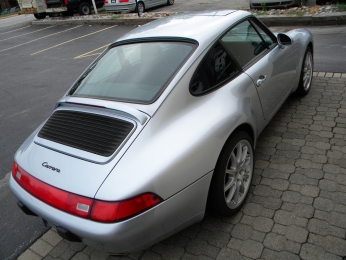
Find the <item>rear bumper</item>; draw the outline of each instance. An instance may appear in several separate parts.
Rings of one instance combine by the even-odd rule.
[[[46,9],[46,13],[56,13],[68,11],[68,8],[66,7],[59,7],[55,8],[48,8]]]
[[[136,7],[136,5],[135,3],[125,4],[120,4],[110,3],[108,4],[104,4],[104,7],[107,12],[131,12],[135,11]]]
[[[12,176],[10,177],[9,184],[11,190],[20,201],[34,213],[46,221],[51,226],[55,228],[62,228],[70,232],[78,237],[86,244],[103,251],[119,253],[135,252],[144,249],[165,238],[202,219],[204,215],[209,186],[212,173],[209,173],[188,187],[163,202],[155,207],[135,217],[121,222],[106,224],[93,221],[77,217],[58,210],[46,204],[32,196],[19,186]]]

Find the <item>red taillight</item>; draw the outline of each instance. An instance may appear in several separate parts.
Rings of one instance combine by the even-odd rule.
[[[115,222],[134,216],[143,212],[160,203],[162,199],[156,195],[151,193],[146,193],[125,201],[114,202],[100,201],[78,195],[56,188],[37,179],[32,176],[25,171],[14,162],[12,166],[12,176],[22,188],[35,197],[51,206],[59,209],[65,212],[84,218],[88,218],[97,221],[110,223],[111,222]]]
[[[125,201],[117,202],[113,202],[99,201],[95,200],[91,213],[90,218],[97,221],[104,222],[114,222],[122,220],[138,214],[158,204],[162,201],[157,195],[150,193],[146,193]]]
[[[19,185],[29,193],[35,197],[49,205],[71,214],[84,218],[88,218],[89,214],[93,201],[93,199],[81,196],[56,188],[45,183],[37,179],[30,175],[26,172],[14,162],[12,168],[12,174],[13,178],[17,181]]]
[[[129,0],[120,0],[120,3],[129,2]]]
[[[68,4],[68,0],[64,0],[64,4],[67,5]]]
[[[108,0],[104,0],[104,4],[108,4]]]

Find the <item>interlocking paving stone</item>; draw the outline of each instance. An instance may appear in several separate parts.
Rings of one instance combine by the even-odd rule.
[[[45,240],[39,239],[37,242],[30,247],[31,250],[36,253],[42,257],[46,256],[53,248],[53,246],[44,241]]]
[[[162,255],[163,258],[168,260],[170,259],[174,260],[175,259],[179,259],[183,256],[185,252],[184,248],[176,245],[166,245],[162,243],[157,243],[159,244],[154,245],[152,249],[154,251]]]
[[[73,243],[61,239],[52,229],[43,236],[17,259],[105,259],[109,260],[170,259],[198,260],[223,259],[324,259],[344,259],[346,255],[346,116],[346,74],[335,73],[331,75],[325,72],[314,72],[313,83],[309,94],[304,97],[290,96],[262,133],[257,143],[255,169],[250,193],[242,209],[232,217],[220,217],[208,212],[202,221],[166,239],[143,251],[131,253],[125,256],[112,256],[94,249],[81,243]],[[39,251],[40,245],[53,246],[49,254],[43,257],[47,250]]]
[[[237,259],[242,260],[243,258],[239,252],[239,251],[233,249],[227,248],[223,248],[218,255],[216,259],[219,260],[228,260],[230,259],[239,260]]]
[[[311,244],[303,244],[301,249],[300,254],[301,259],[308,260],[324,260],[328,259],[333,260],[342,260],[342,258],[338,256],[333,255],[328,253],[322,248],[318,246]]]
[[[267,260],[276,260],[280,259],[291,260],[298,260],[301,258],[297,255],[289,252],[283,251],[278,252],[265,248],[262,255],[262,259]]]
[[[55,246],[62,240],[62,236],[61,238],[57,233],[57,232],[52,229],[51,229],[40,238],[42,239],[46,242],[53,246]]]

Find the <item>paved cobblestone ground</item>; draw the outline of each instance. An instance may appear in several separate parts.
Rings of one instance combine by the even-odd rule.
[[[144,260],[167,259],[263,259],[267,260],[284,259],[346,259],[346,131],[346,75],[319,73],[315,75],[310,93],[304,98],[292,96],[288,99],[260,136],[257,147],[255,169],[251,192],[243,209],[233,217],[224,218],[208,214],[202,222],[194,225],[147,250],[122,257],[109,255],[95,250],[80,243],[73,243],[63,240],[52,229],[48,232],[19,257],[19,259],[98,259],[119,259],[123,260],[138,259]]]

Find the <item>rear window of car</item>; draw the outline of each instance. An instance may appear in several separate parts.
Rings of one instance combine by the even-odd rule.
[[[139,103],[152,103],[160,95],[176,73],[192,53],[196,47],[194,43],[180,42],[145,42],[117,46],[110,49],[95,63],[86,71],[73,87],[69,94],[75,96]]]

